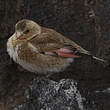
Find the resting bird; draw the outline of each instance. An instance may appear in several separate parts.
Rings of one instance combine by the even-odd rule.
[[[104,60],[91,55],[90,52],[89,52],[81,47],[71,40],[70,40],[64,36],[52,29],[42,27],[35,22],[30,20],[25,19],[18,22],[15,27],[15,33],[8,39],[7,46],[7,51],[10,56],[14,61],[20,65],[25,69],[31,72],[43,74],[45,74],[53,72],[59,72],[63,70],[70,65],[74,58],[78,58],[82,56],[83,55],[91,56],[93,58],[100,61],[104,62]]]

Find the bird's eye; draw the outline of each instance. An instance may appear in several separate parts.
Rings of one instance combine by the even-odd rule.
[[[27,30],[23,32],[25,33],[23,34],[27,34],[29,31],[29,30]]]

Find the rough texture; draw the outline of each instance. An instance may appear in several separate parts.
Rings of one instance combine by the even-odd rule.
[[[11,36],[14,31],[14,26],[17,21],[22,19],[25,18],[31,19],[35,21],[41,25],[47,27],[52,28],[59,32],[78,43],[79,44],[86,49],[89,50],[96,55],[103,58],[110,60],[110,45],[109,31],[110,33],[109,27],[110,9],[109,11],[110,5],[110,1],[108,0],[67,0],[31,0],[0,0],[0,109],[3,110],[8,110],[16,105],[23,103],[24,103],[25,99],[24,93],[29,84],[32,79],[37,77],[33,74],[28,72],[23,72],[19,71],[16,64],[11,61],[6,51],[6,43],[7,39]],[[108,87],[110,87],[110,66],[104,68],[103,65],[90,58],[85,57],[80,59],[76,59],[74,64],[64,72],[57,74],[54,75],[50,78],[57,81],[63,78],[71,78],[76,80],[80,82],[81,88],[87,88],[90,92],[91,94],[96,90],[104,89]],[[104,103],[103,108],[105,110],[109,110],[110,106],[110,99],[109,97],[104,99]],[[105,94],[101,95],[105,97]]]
[[[50,80],[41,78],[37,81],[33,81],[26,92],[27,99],[27,102],[16,107],[13,110],[46,110],[79,110],[101,110],[102,108],[101,103],[98,104],[95,99],[94,101],[93,99],[95,98],[93,96],[91,101],[89,92],[88,95],[86,90],[86,94],[84,94],[84,90],[82,91],[81,91],[83,95],[81,95],[80,91],[79,91],[77,82],[73,80],[67,79],[63,79],[58,82],[57,82]],[[88,97],[89,95],[89,99],[88,101]]]

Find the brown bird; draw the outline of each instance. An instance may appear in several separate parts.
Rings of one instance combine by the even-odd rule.
[[[104,60],[91,55],[90,52],[89,52],[78,45],[74,42],[70,40],[64,36],[52,29],[42,27],[33,21],[24,19],[18,22],[15,27],[15,33],[8,39],[7,46],[7,52],[8,52],[10,56],[16,63],[20,64],[23,68],[27,70],[35,73],[46,74],[50,72],[58,72],[63,70],[70,65],[74,58],[77,58],[84,54],[100,61],[105,62]]]

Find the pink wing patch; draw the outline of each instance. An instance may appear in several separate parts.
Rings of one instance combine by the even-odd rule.
[[[55,56],[59,56],[67,58],[76,58],[80,56],[75,55],[73,51],[70,47],[64,47],[62,48],[61,48],[52,52],[45,52],[46,55]]]
[[[72,49],[68,47],[63,47],[65,48],[61,48],[55,52],[60,56],[69,58],[73,58],[80,57],[74,54]]]

